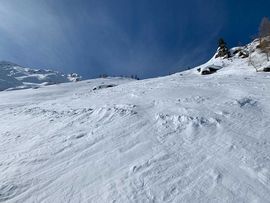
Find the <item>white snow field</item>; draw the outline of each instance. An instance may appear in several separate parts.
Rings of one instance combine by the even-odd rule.
[[[160,78],[137,81],[120,78],[99,79],[48,86],[37,89],[32,89],[0,92],[0,201],[5,202],[124,202],[270,202],[270,73],[257,72],[247,63],[248,59],[235,58],[222,60],[222,69],[213,74],[202,76],[195,69]],[[220,59],[214,59],[202,66],[211,64],[219,65]]]

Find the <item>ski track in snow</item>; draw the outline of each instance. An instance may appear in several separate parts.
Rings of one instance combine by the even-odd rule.
[[[270,91],[269,74],[246,73],[242,75],[220,74],[200,76],[190,71],[166,77],[133,82],[120,79],[98,79],[69,84],[54,85],[36,90],[24,90],[8,92],[0,92],[0,202],[167,202],[270,202]],[[93,91],[93,87],[105,84],[117,84],[117,86]]]

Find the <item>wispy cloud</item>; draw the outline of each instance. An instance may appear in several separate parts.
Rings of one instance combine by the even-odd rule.
[[[94,77],[100,73],[119,74],[138,74],[147,77],[158,75],[163,75],[176,70],[181,66],[189,65],[198,59],[199,61],[205,58],[204,49],[209,46],[209,38],[216,37],[220,29],[220,23],[224,15],[222,3],[210,0],[206,3],[196,0],[192,4],[176,3],[179,7],[174,7],[174,3],[166,3],[162,1],[157,1],[153,4],[143,1],[124,1],[120,0],[116,2],[91,0],[87,1],[53,0],[1,0],[0,6],[0,58],[32,66],[52,66],[67,71],[77,71],[89,77]],[[190,9],[195,14],[189,14]]]

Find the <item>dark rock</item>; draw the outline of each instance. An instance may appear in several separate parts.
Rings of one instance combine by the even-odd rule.
[[[104,85],[100,85],[93,88],[93,90],[97,90],[102,89],[109,88],[117,86],[116,84],[102,84]]]
[[[263,67],[263,72],[270,72],[270,67],[265,67],[264,69]]]
[[[197,69],[197,72],[198,70],[201,74],[202,75],[206,75],[214,73],[222,68],[221,66],[211,65],[203,68],[201,68]]]

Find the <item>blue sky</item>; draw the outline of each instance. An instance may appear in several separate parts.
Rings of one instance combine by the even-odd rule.
[[[50,68],[66,72],[77,72],[85,78],[94,78],[103,73],[111,75],[126,75],[137,74],[140,78],[145,78],[165,75],[198,65],[208,60],[215,52],[218,38],[223,37],[229,46],[235,46],[240,43],[245,44],[257,33],[259,23],[263,16],[270,16],[270,0],[191,0],[187,1],[181,0],[22,0],[0,0],[0,60],[7,60],[25,66],[43,68]]]

